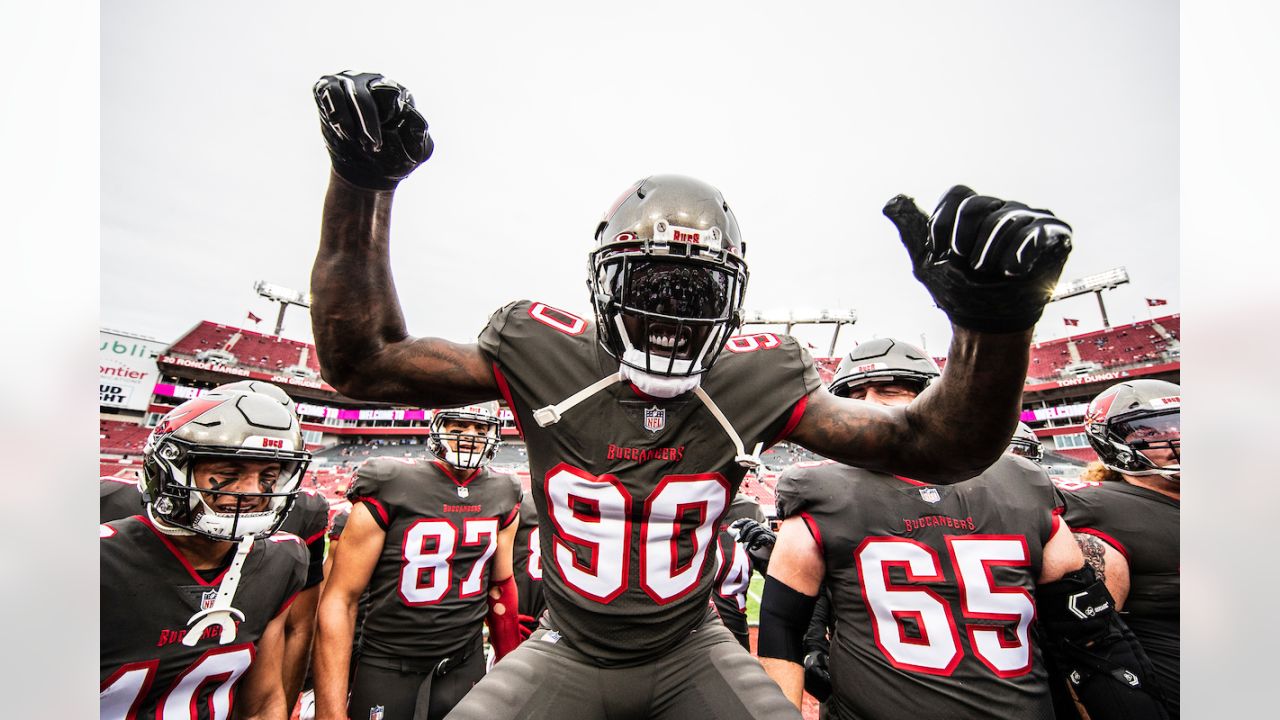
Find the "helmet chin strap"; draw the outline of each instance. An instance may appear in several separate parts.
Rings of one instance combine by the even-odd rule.
[[[659,397],[664,397],[651,392],[634,379],[629,377],[628,366],[622,364],[618,372],[607,376],[578,392],[558,404],[537,409],[533,413],[536,422],[542,427],[557,423],[567,411],[601,391],[625,379],[630,379],[643,392]],[[733,444],[736,451],[735,461],[749,470],[757,468],[762,464],[760,457],[762,443],[757,443],[751,454],[747,454],[741,439],[727,418],[700,385],[699,381],[700,375],[689,378],[658,378],[645,374],[649,378],[668,380],[693,380],[693,386],[690,388],[721,426]]]
[[[189,628],[182,640],[183,644],[189,647],[195,646],[207,628],[216,625],[221,627],[219,644],[226,645],[235,639],[237,632],[236,620],[244,622],[245,617],[243,612],[230,606],[240,580],[243,565],[252,547],[254,536],[248,535],[239,541],[234,558],[222,580],[212,606],[196,613],[188,621]]]
[[[193,536],[197,533],[186,529],[169,525],[161,518],[157,517],[153,511],[152,505],[148,504],[145,509],[148,517],[151,521],[156,530],[165,535],[172,536]]]

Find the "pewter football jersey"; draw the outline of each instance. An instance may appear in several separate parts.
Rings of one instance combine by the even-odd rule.
[[[387,535],[369,584],[370,606],[361,631],[362,656],[421,659],[443,657],[459,651],[479,632],[487,609],[490,565],[497,547],[499,531],[515,520],[521,491],[513,475],[482,469],[455,472],[439,460],[374,458],[361,465],[347,494],[351,501],[365,503]]]
[[[323,580],[323,569],[325,542],[325,534],[328,529],[328,502],[313,488],[303,488],[299,492],[289,512],[279,530],[301,537],[308,548],[309,558],[308,574],[304,589],[316,586]]]
[[[541,303],[520,301],[497,311],[479,337],[480,348],[493,360],[497,380],[527,443],[534,501],[541,519],[543,590],[551,621],[570,645],[605,666],[643,663],[677,644],[705,620],[714,577],[714,551],[720,523],[745,473],[728,434],[693,392],[667,400],[648,397],[626,383],[616,383],[569,409],[557,423],[539,428],[533,411],[559,403],[619,369],[618,362],[599,347],[594,323]],[[810,357],[791,337],[764,334],[732,338],[701,384],[738,434],[748,451],[759,443],[766,447],[786,435],[802,415],[805,398],[821,384]]]
[[[777,486],[779,516],[802,518],[822,550],[836,620],[829,665],[835,690],[828,708],[834,718],[956,717],[1053,718],[1047,675],[1030,628],[1036,612],[1032,593],[1041,571],[1043,548],[1057,527],[1055,492],[1043,469],[1025,459],[1005,456],[981,475],[955,485],[935,485],[833,463],[803,463],[785,471]]]
[[[146,513],[138,483],[134,480],[112,477],[100,477],[100,523],[106,523]]]
[[[100,526],[100,717],[104,720],[162,717],[208,719],[229,717],[237,685],[256,655],[256,645],[268,623],[285,609],[303,585],[307,556],[299,538],[283,532],[255,542],[245,562],[231,606],[245,613],[234,640],[223,646],[218,625],[205,630],[194,648],[182,644],[191,616],[212,603],[223,576],[205,578],[147,518],[131,517]]]
[[[1155,491],[1122,482],[1094,482],[1065,480],[1056,482],[1065,506],[1064,519],[1074,532],[1094,535],[1117,549],[1129,563],[1130,589],[1121,614],[1151,660],[1172,717],[1179,715],[1180,653],[1180,502]]]
[[[515,536],[513,566],[517,585],[519,614],[533,619],[524,623],[530,632],[537,627],[538,620],[546,607],[542,591],[542,566],[540,538],[536,505],[527,495],[521,501],[519,525]]]
[[[728,512],[722,521],[717,539],[716,570],[712,601],[725,626],[746,646],[748,627],[746,612],[746,596],[753,570],[751,561],[743,545],[735,541],[728,531],[729,525],[739,518],[750,518],[764,525],[766,519],[758,501],[740,493],[734,497]]]

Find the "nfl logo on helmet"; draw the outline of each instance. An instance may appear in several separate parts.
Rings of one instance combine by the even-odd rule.
[[[656,433],[660,431],[665,427],[666,417],[666,413],[665,409],[655,406],[644,410],[644,428],[652,433]]]

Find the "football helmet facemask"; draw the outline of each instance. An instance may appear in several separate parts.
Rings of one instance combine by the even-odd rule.
[[[656,175],[636,183],[618,199],[595,230],[596,249],[589,255],[589,286],[596,315],[600,342],[606,351],[630,370],[665,378],[695,378],[710,368],[729,338],[742,322],[741,309],[748,276],[744,246],[735,217],[719,191],[704,182],[678,175]]]
[[[916,386],[921,393],[941,372],[935,361],[923,350],[909,343],[889,338],[878,338],[860,344],[841,360],[829,386],[830,393],[847,398],[854,388],[871,383],[894,382]]]
[[[1159,475],[1174,481],[1180,481],[1180,386],[1166,381],[1143,379],[1120,383],[1104,391],[1089,404],[1084,420],[1085,436],[1103,464],[1114,471],[1134,476]],[[1160,464],[1151,458],[1164,454],[1165,464]]]
[[[456,408],[436,410],[433,414],[429,427],[428,448],[436,456],[455,468],[464,469],[473,469],[485,466],[492,460],[500,444],[500,432],[501,422],[496,401]],[[449,421],[482,424],[485,428],[483,434],[451,432],[444,428]]]
[[[1043,459],[1043,447],[1030,427],[1023,422],[1019,422],[1008,447],[1006,453],[1024,457],[1037,463],[1041,463]]]
[[[276,395],[236,387],[227,393],[219,388],[186,402],[164,415],[149,437],[143,451],[143,499],[152,518],[183,534],[197,534],[214,540],[237,541],[249,536],[266,536],[277,531],[295,500],[311,455],[306,451],[297,417]],[[278,462],[281,470],[275,484],[261,492],[242,492],[214,489],[197,489],[194,472],[196,465],[203,460]],[[234,511],[215,511],[216,499],[232,495],[237,501]],[[250,510],[262,499],[266,500],[263,510]]]

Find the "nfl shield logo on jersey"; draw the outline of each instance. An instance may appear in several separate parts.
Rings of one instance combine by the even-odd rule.
[[[656,433],[660,431],[665,427],[666,419],[666,413],[665,409],[655,406],[644,410],[644,428],[652,433]]]
[[[384,706],[378,705],[370,709],[369,716],[369,720],[384,720]]]
[[[469,491],[467,487],[463,486],[457,486],[457,493],[460,498],[465,499],[469,496]]]
[[[926,487],[919,490],[922,501],[923,500],[930,503],[938,503],[941,499],[940,494],[936,488]]]
[[[201,596],[200,606],[201,610],[210,609],[214,604],[218,592],[217,587],[204,592]]]

